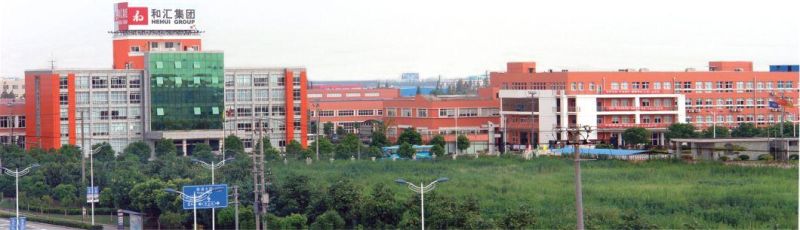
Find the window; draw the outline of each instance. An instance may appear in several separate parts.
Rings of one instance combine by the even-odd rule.
[[[269,98],[269,93],[267,89],[255,89],[254,91],[255,97],[254,95],[254,100],[259,101],[267,101]]]
[[[570,86],[571,90],[575,91],[576,89],[577,91],[577,86],[576,82],[571,82],[570,84],[571,88]]]
[[[620,86],[621,89],[623,90],[627,90],[628,88],[628,83],[626,82],[622,82]]]
[[[359,110],[358,113],[359,116],[370,116],[374,115],[374,110]]]
[[[163,108],[157,108],[156,111],[156,115],[158,116],[162,116],[164,115],[164,111]]]
[[[68,105],[69,100],[68,99],[68,94],[66,93],[60,93],[59,96],[59,101],[60,105]]]
[[[129,77],[129,81],[128,83],[130,88],[140,88],[141,86],[141,80],[140,76],[131,76]]]
[[[411,117],[412,115],[412,110],[409,108],[402,108],[401,111],[401,117]]]
[[[234,86],[234,84],[235,80],[233,75],[225,75],[224,78],[224,82],[226,87],[230,87]]]
[[[379,93],[364,93],[364,96],[367,97],[378,97],[379,95]]]
[[[236,86],[251,86],[251,77],[248,75],[236,75]]]
[[[595,83],[591,82],[590,84],[589,82],[589,90],[594,91],[595,89]]]
[[[265,86],[269,86],[269,80],[268,75],[253,75],[254,79],[253,80],[254,86],[258,86],[262,87]]]
[[[397,116],[396,112],[397,113],[395,108],[387,108],[386,111],[388,117],[395,117]]]
[[[428,113],[427,109],[423,108],[418,108],[417,111],[417,117],[427,117],[427,111]]]
[[[619,118],[618,116],[613,116],[612,119],[612,124],[618,124],[620,123]]]
[[[244,102],[251,101],[252,99],[252,97],[251,90],[238,90],[237,93],[236,97],[236,101]]]
[[[138,46],[131,46],[130,48],[130,52],[140,52],[140,47]]]
[[[118,107],[116,108],[111,108],[110,111],[110,115],[112,120],[118,120],[127,119],[127,110],[126,108]]]
[[[94,92],[91,96],[92,100],[92,104],[104,104],[108,103],[108,92]]]
[[[98,89],[99,88],[106,88],[108,87],[107,83],[107,79],[106,77],[94,76],[96,77],[92,77],[92,88]]]
[[[87,92],[77,92],[76,95],[76,103],[79,104],[89,104],[89,93]]]
[[[237,107],[236,109],[237,117],[249,117],[253,115],[252,111],[253,111],[251,107],[247,106],[249,107]]]
[[[661,82],[654,82],[653,87],[653,89],[661,89]]]
[[[298,101],[302,100],[301,99],[301,96],[300,89],[293,89],[293,100]]]
[[[123,91],[113,91],[115,92],[110,92],[110,103],[113,104],[123,104],[127,103],[128,99],[127,97],[128,97],[127,93]]]
[[[163,68],[163,62],[159,61],[156,61],[156,68],[159,69]]]
[[[285,116],[286,112],[285,107],[283,106],[272,106],[272,116]]]
[[[612,82],[611,85],[611,89],[614,90],[618,90],[619,88],[619,83],[615,82]]]
[[[462,108],[458,110],[459,113],[459,117],[476,117],[478,114],[478,109],[476,108]]]
[[[170,42],[165,42],[165,48],[170,49],[170,48],[174,48],[175,44],[176,43]]]
[[[497,108],[483,108],[482,107],[480,116],[484,117],[495,116],[499,116],[499,109]]]
[[[649,107],[650,105],[650,100],[648,99],[642,99],[641,102],[641,106],[645,107]]]
[[[248,122],[238,122],[237,125],[237,130],[241,130],[248,131],[252,130],[252,123]]]
[[[258,106],[258,105],[254,107],[256,117],[265,117],[269,116],[269,107],[265,105],[262,106]]]
[[[359,93],[347,93],[346,92],[345,97],[359,97],[362,95]]]
[[[584,89],[584,87],[583,82],[578,82],[578,89],[579,91],[583,91]]]
[[[141,117],[141,111],[139,107],[132,107],[128,108],[128,112],[129,110],[128,116],[133,119],[140,119]]]
[[[201,109],[200,107],[193,107],[193,111],[194,115],[200,115],[202,114]]]
[[[640,87],[640,82],[632,82],[631,84],[631,88],[634,89],[639,89]]]
[[[455,109],[439,109],[439,117],[451,117],[455,116]]]
[[[0,128],[10,128],[12,124],[13,117],[5,116],[0,116]]]
[[[704,117],[700,115],[699,114],[696,118],[696,123],[703,123],[704,121],[703,119]]]
[[[354,110],[341,110],[337,111],[338,116],[353,116],[354,114]]]
[[[235,91],[231,89],[226,89],[225,92],[224,97],[226,102],[234,102],[235,100]]]
[[[334,111],[330,110],[326,110],[322,111],[319,111],[319,116],[322,117],[330,117],[334,116]]]
[[[87,76],[77,76],[75,81],[76,85],[76,88],[81,89],[85,89],[89,88],[90,82],[90,78]]]
[[[212,107],[212,114],[216,115],[220,114],[219,107]]]
[[[650,123],[650,116],[642,116],[641,119],[642,119],[642,123]]]
[[[770,80],[769,82],[766,82],[766,89],[773,89],[773,84]]]
[[[277,80],[277,85],[280,86],[285,86],[285,77],[278,77]]]
[[[671,89],[671,82],[663,82],[663,89]]]
[[[157,42],[152,42],[150,43],[151,47],[152,48],[158,48],[159,46]]]
[[[654,119],[654,123],[662,123],[662,117],[660,116],[655,116]]]
[[[109,135],[109,125],[107,124],[93,124],[92,127],[92,136],[105,136]]]

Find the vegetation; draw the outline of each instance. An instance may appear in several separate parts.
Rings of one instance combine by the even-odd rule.
[[[468,138],[464,135],[462,134],[457,137],[457,148],[462,152],[470,147],[470,142]]]
[[[754,124],[750,123],[740,123],[738,127],[734,128],[730,134],[734,137],[756,137],[761,135],[762,134],[761,129],[757,128]]]
[[[669,140],[675,138],[693,138],[698,137],[698,135],[695,131],[695,127],[691,124],[685,123],[674,123],[669,126],[665,135],[666,139]]]
[[[638,127],[633,128],[628,128],[622,133],[622,137],[626,144],[632,145],[647,144],[651,143],[650,138],[652,133],[644,128]]]
[[[431,228],[480,229],[539,229],[574,228],[573,168],[570,159],[542,158],[527,161],[512,157],[421,161],[349,161],[321,162],[307,165],[301,160],[289,160],[289,164],[266,162],[271,170],[269,192],[271,197],[268,215],[263,216],[272,228],[354,228],[377,229],[413,228],[419,227],[419,195],[391,182],[397,178],[403,178],[414,183],[429,182],[437,177],[450,177],[450,181],[439,185],[437,189],[425,195],[426,211],[426,225]],[[609,160],[583,162],[584,203],[587,227],[597,229],[698,228],[781,228],[797,226],[798,205],[798,173],[796,169],[730,166],[712,162],[687,164],[676,161],[649,161],[637,163]],[[99,210],[127,209],[145,213],[145,228],[187,228],[191,223],[191,214],[181,209],[180,197],[162,190],[166,188],[180,189],[184,185],[210,183],[210,173],[177,153],[172,141],[160,140],[156,145],[157,159],[142,162],[141,145],[134,144],[116,157],[108,145],[97,145],[102,149],[95,156],[95,184],[101,188]],[[69,145],[59,150],[23,150],[10,146],[2,146],[0,152],[5,168],[25,167],[35,162],[42,165],[20,180],[21,207],[51,207],[70,214],[79,211],[84,196],[80,176],[80,150]],[[252,229],[254,225],[252,190],[252,159],[246,154],[233,154],[234,160],[218,170],[216,181],[239,187],[241,229]],[[218,228],[228,229],[233,227],[233,207],[216,210]],[[3,175],[0,179],[0,192],[9,198],[14,194],[13,178]],[[207,228],[210,224],[210,210],[200,210],[198,221]],[[409,154],[414,154],[410,143],[402,143],[401,152],[411,150]],[[298,154],[307,154],[311,151],[301,148]],[[277,151],[271,146],[265,145],[266,151]]]
[[[730,131],[727,127],[721,126],[715,126],[717,127],[710,126],[703,130],[702,134],[700,135],[704,138],[711,138],[715,137],[715,131],[716,133],[716,138],[724,138],[731,137],[731,135]]]
[[[412,128],[406,128],[400,135],[398,138],[397,143],[399,145],[403,143],[407,143],[413,145],[421,145],[422,143],[421,135],[414,129]]]

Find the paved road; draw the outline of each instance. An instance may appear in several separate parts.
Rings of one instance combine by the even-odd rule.
[[[73,228],[62,226],[53,225],[47,224],[28,221],[26,223],[26,229],[33,230],[57,230],[55,229],[62,230],[78,230],[78,228]],[[0,229],[9,229],[9,223],[10,225],[9,219],[5,218],[0,218]]]

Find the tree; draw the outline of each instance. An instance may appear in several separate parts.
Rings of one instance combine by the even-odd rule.
[[[412,156],[416,153],[412,146],[408,143],[403,142],[405,143],[400,144],[397,154],[401,157],[406,158],[412,158]]]
[[[244,146],[242,140],[238,137],[234,135],[231,134],[225,138],[224,143],[225,152],[224,154],[226,157],[244,153]]]
[[[445,136],[439,135],[435,135],[429,142],[428,144],[431,145],[439,145],[440,147],[444,147],[446,144],[444,137]]]
[[[360,141],[356,135],[352,134],[347,134],[340,142],[336,147],[335,156],[338,159],[348,159],[356,155],[359,150]]]
[[[359,218],[359,207],[361,200],[361,188],[357,186],[347,179],[342,179],[332,184],[328,190],[328,194],[331,200],[331,207],[341,216],[350,221],[348,224],[349,227],[354,227],[356,222]]]
[[[286,145],[286,154],[298,156],[303,149],[302,145],[297,141],[292,139],[288,145]]]
[[[751,123],[740,123],[738,127],[734,128],[731,132],[731,136],[736,137],[756,137],[760,135],[761,135],[761,130]]]
[[[111,146],[108,142],[104,142],[102,143],[96,144],[92,146],[92,150],[98,149],[98,151],[97,151],[92,154],[95,160],[98,161],[106,162],[113,161],[115,157],[115,152]]]
[[[337,126],[336,129],[336,135],[338,136],[342,136],[347,134],[346,130],[341,126]]]
[[[462,134],[457,137],[457,148],[462,152],[470,147],[470,140],[464,135]]]
[[[316,218],[316,220],[310,227],[310,229],[344,229],[345,225],[345,221],[337,212],[333,210],[329,210]]]
[[[783,136],[784,137],[791,137],[796,136],[796,132],[795,134],[796,129],[791,122],[785,122],[781,123],[777,123],[768,127],[764,129],[764,133],[762,133],[762,136],[779,137]],[[783,126],[783,133],[781,133],[781,126]]]
[[[1,92],[0,94],[0,98],[5,99],[13,99],[17,96],[12,92],[14,91],[9,91],[3,90],[2,94]]]
[[[363,224],[366,229],[390,229],[397,225],[400,221],[403,207],[396,201],[394,192],[383,183],[378,183],[373,186],[372,191],[368,197],[363,202],[361,213],[361,224]]]
[[[665,138],[668,140],[675,138],[694,138],[698,137],[698,135],[695,131],[695,127],[691,124],[685,123],[674,123],[669,126],[666,133],[665,134]]]
[[[58,199],[61,204],[62,208],[64,208],[64,214],[66,217],[67,213],[68,207],[74,204],[77,200],[77,189],[74,185],[70,184],[59,184],[53,191],[54,194],[57,200]]]
[[[167,195],[165,191],[162,190],[166,188],[166,184],[160,180],[156,179],[151,179],[136,185],[130,190],[128,195],[131,200],[131,204],[132,208],[149,216],[158,218],[162,212],[157,202],[162,199]]]
[[[383,153],[379,147],[375,146],[371,146],[367,149],[367,153],[369,157],[374,157],[379,158],[383,157]]]
[[[307,219],[306,215],[294,213],[281,219],[281,229],[306,229]]]
[[[625,130],[622,134],[622,138],[626,143],[631,145],[646,144],[650,143],[650,141],[651,133],[647,130],[643,128],[639,127],[635,127],[633,128],[629,128]]]
[[[311,203],[312,197],[314,193],[311,186],[309,177],[304,175],[288,175],[283,185],[278,187],[275,195],[271,201],[271,204],[274,204],[275,214],[282,216],[288,215],[294,213],[304,213]]]
[[[155,153],[157,157],[161,157],[167,154],[174,154],[178,153],[176,147],[172,141],[172,140],[162,138],[162,139],[159,140],[155,142]]]
[[[323,131],[324,135],[329,136],[327,137],[333,136],[334,132],[334,127],[333,123],[329,122],[327,122],[323,124]]]
[[[413,145],[421,145],[422,143],[421,136],[415,129],[411,128],[406,128],[400,135],[398,139],[397,144],[399,145],[403,143],[407,143]]]
[[[379,132],[375,131],[377,132],[373,132],[371,136],[371,145],[374,146],[381,148],[379,147],[384,147],[390,144],[386,136],[383,132]]]
[[[212,161],[214,161],[214,155],[211,148],[208,144],[202,143],[195,145],[195,146],[193,150],[192,156],[197,159],[210,163]]]
[[[445,150],[442,146],[438,145],[433,145],[433,147],[431,149],[431,153],[438,157],[444,156],[445,154]]]
[[[335,148],[335,145],[331,143],[329,139],[326,137],[320,137],[319,142],[319,150],[320,158],[323,159],[327,159],[331,157],[334,152]],[[309,146],[309,148],[314,148],[316,152],[316,142],[312,142]]]
[[[726,127],[722,126],[718,126],[716,127],[710,126],[703,130],[702,135],[703,138],[711,138],[715,137],[714,133],[716,132],[716,137],[719,138],[723,138],[730,137],[730,130]]]
[[[143,164],[147,162],[149,160],[151,152],[151,148],[145,143],[141,141],[137,141],[137,142],[132,143],[125,147],[123,151],[124,155],[131,155],[136,156],[139,160],[139,162]]]

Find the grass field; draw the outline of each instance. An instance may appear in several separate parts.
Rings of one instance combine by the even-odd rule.
[[[713,162],[692,164],[667,161],[655,161],[634,163],[621,161],[583,161],[583,177],[584,205],[587,218],[587,228],[614,228],[633,213],[637,213],[641,221],[664,228],[798,228],[798,170],[763,167],[750,167],[728,166]],[[341,178],[350,178],[368,193],[372,185],[379,183],[392,184],[398,199],[405,201],[412,196],[412,192],[399,185],[393,185],[393,179],[402,178],[415,183],[431,181],[439,177],[449,177],[450,181],[437,187],[435,192],[440,195],[462,198],[472,196],[480,201],[482,217],[496,219],[510,208],[525,204],[535,208],[537,228],[558,229],[575,228],[574,183],[574,170],[572,161],[563,159],[537,159],[526,161],[514,158],[482,158],[451,160],[414,162],[410,161],[356,161],[318,162],[311,165],[298,161],[270,163],[275,183],[280,185],[282,179],[291,174],[307,175],[312,178],[312,183],[320,189]]]

